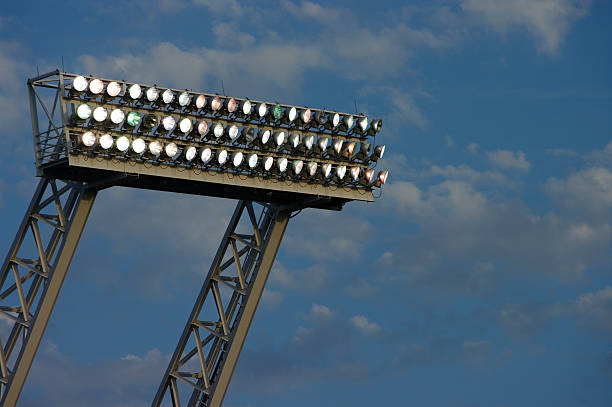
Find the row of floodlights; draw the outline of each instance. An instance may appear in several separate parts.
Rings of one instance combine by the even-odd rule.
[[[75,110],[75,122],[82,123],[89,120],[98,125],[103,125],[109,121],[113,126],[119,126],[123,123],[124,128],[131,131],[137,128],[139,132],[166,132],[185,137],[201,137],[218,142],[226,142],[247,145],[264,149],[272,148],[309,154],[326,154],[331,157],[360,160],[365,161],[369,160],[376,161],[384,154],[385,145],[376,146],[370,155],[370,144],[361,140],[359,150],[355,141],[345,142],[340,139],[332,139],[331,146],[328,137],[319,136],[315,143],[315,136],[311,134],[303,135],[297,132],[289,133],[282,129],[273,132],[267,129],[256,129],[252,127],[239,127],[233,124],[224,126],[221,122],[210,125],[204,120],[194,123],[190,118],[183,118],[178,121],[172,116],[163,116],[160,121],[155,114],[146,114],[142,116],[139,112],[131,111],[126,115],[122,109],[114,109],[109,113],[107,109],[101,106],[93,108],[87,104],[79,104]]]
[[[290,161],[284,157],[276,157],[266,156],[260,159],[256,152],[246,153],[239,151],[231,152],[222,148],[215,149],[208,147],[200,148],[199,152],[197,146],[186,146],[179,152],[180,148],[176,143],[172,142],[165,144],[158,140],[148,142],[139,137],[131,139],[124,135],[115,138],[107,133],[98,137],[93,131],[86,131],[79,136],[78,140],[80,145],[92,151],[98,147],[102,150],[110,153],[114,152],[128,156],[148,158],[191,165],[199,164],[208,167],[214,167],[222,169],[231,168],[239,171],[246,170],[254,174],[272,174],[285,175],[300,180],[308,179],[350,185],[374,186],[379,187],[386,183],[389,171],[381,171],[375,176],[375,169],[366,169],[356,166],[349,168],[345,165],[334,165],[327,163],[320,164],[315,161],[304,162],[298,159]]]
[[[382,127],[382,120],[378,119],[371,122],[364,116],[342,115],[336,112],[328,112],[317,110],[313,112],[310,108],[284,107],[279,104],[269,105],[265,102],[255,103],[247,99],[238,102],[234,97],[208,96],[201,94],[194,97],[190,92],[184,91],[176,95],[175,91],[169,89],[161,90],[155,86],[144,88],[138,84],[134,84],[127,86],[115,81],[105,82],[100,79],[95,78],[88,81],[84,76],[78,76],[73,79],[71,91],[76,94],[87,94],[94,97],[101,95],[106,99],[110,100],[118,97],[129,103],[133,102],[188,111],[197,111],[216,114],[222,114],[253,119],[271,121],[278,123],[301,125],[305,127],[318,126],[333,130],[350,132],[362,135],[376,135]]]

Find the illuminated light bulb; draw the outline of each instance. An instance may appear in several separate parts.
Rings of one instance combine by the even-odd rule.
[[[139,130],[142,131],[149,131],[153,129],[157,124],[157,116],[153,114],[146,114],[142,119],[141,124]]]
[[[192,146],[189,146],[185,151],[185,157],[186,161],[190,162],[193,161],[197,154],[197,151],[196,147]]]
[[[208,123],[205,121],[203,120],[199,122],[198,125],[197,130],[198,128],[198,133],[202,136],[206,134],[208,130]]]
[[[151,87],[146,90],[146,99],[150,102],[155,102],[159,97],[159,92],[157,88],[155,87]]]
[[[213,129],[213,134],[215,138],[219,139],[223,134],[224,129],[222,124],[220,123],[216,123]]]
[[[209,148],[204,148],[201,153],[200,160],[205,164],[207,164],[211,161],[212,157],[212,150]]]
[[[280,104],[276,104],[273,109],[273,116],[274,120],[278,120],[281,118],[282,114],[282,106],[281,108]]]
[[[263,161],[263,167],[265,171],[270,171],[273,165],[274,161],[273,157],[271,157],[267,156],[269,157],[265,157]]]
[[[178,147],[176,143],[172,142],[165,146],[165,154],[170,158],[172,158],[177,155],[178,151]]]
[[[162,126],[166,131],[170,131],[175,127],[176,121],[173,116],[165,116],[162,120]]]
[[[104,150],[108,150],[109,149],[113,146],[114,142],[113,138],[109,133],[102,135],[99,140],[100,145]]]
[[[287,115],[289,122],[293,122],[296,119],[297,115],[297,109],[294,107],[292,107],[288,110]]]
[[[307,124],[311,121],[312,115],[311,109],[307,108],[307,109],[301,112],[301,116],[300,117],[301,121],[305,124]]]
[[[193,126],[193,125],[190,119],[188,118],[184,118],[179,121],[179,129],[182,133],[186,134],[190,132],[192,130]]]
[[[159,156],[161,154],[163,147],[162,143],[156,140],[149,143],[149,150],[151,154],[155,156]]]
[[[119,136],[116,141],[116,145],[117,149],[121,152],[123,152],[127,151],[130,145],[130,141],[128,137],[126,136]]]
[[[132,84],[128,89],[128,93],[130,98],[134,100],[136,100],[140,98],[142,94],[142,89],[139,84]]]
[[[126,122],[129,126],[135,127],[139,124],[141,120],[141,116],[137,112],[133,111],[128,113],[127,117]]]
[[[258,162],[258,158],[257,154],[253,153],[248,156],[248,160],[247,161],[248,165],[251,170],[256,168]]]
[[[187,106],[191,102],[191,98],[190,94],[186,91],[185,91],[181,93],[178,98],[178,102],[181,107],[183,107]]]
[[[317,141],[317,146],[318,148],[321,152],[326,151],[327,148],[329,143],[329,138],[325,137],[319,137]]]
[[[288,165],[288,161],[286,158],[282,157],[277,159],[277,167],[280,173],[284,173],[286,170]]]
[[[376,161],[381,158],[383,157],[385,150],[385,145],[379,145],[374,148],[374,151],[370,158],[372,161]]]
[[[267,107],[266,103],[262,103],[258,105],[258,114],[260,119],[265,117],[268,111],[268,107]]]
[[[248,99],[243,102],[242,103],[242,113],[246,116],[250,115],[252,111],[252,104]]]
[[[332,126],[335,128],[339,125],[340,121],[340,115],[337,113],[333,113],[331,121]]]
[[[311,134],[303,137],[303,144],[306,150],[308,151],[312,150],[314,143],[314,135],[312,135]]]
[[[114,109],[111,111],[110,118],[112,123],[116,125],[122,123],[125,117],[125,113],[122,110],[118,109]]]
[[[96,95],[100,94],[103,90],[104,88],[104,84],[101,80],[96,78],[96,79],[91,80],[89,84],[89,90],[92,94]]]
[[[167,89],[162,93],[162,100],[165,104],[169,104],[172,103],[175,97],[173,90]]]
[[[304,164],[302,160],[296,160],[292,162],[292,165],[293,171],[295,175],[299,175],[301,173]]]
[[[329,146],[327,151],[328,155],[333,155],[338,156],[340,153],[342,148],[343,142],[343,140],[339,139],[337,140],[333,140],[330,148]]]
[[[382,125],[382,120],[380,119],[376,119],[378,120],[373,120],[370,125],[370,127],[367,132],[368,134],[373,136],[377,134],[381,129]]]
[[[316,162],[308,162],[306,166],[308,175],[313,178],[316,174],[318,166],[318,163]]]
[[[375,174],[375,170],[373,169],[368,169],[363,172],[363,180],[366,185],[370,185],[372,182],[374,178]]]
[[[136,138],[136,139],[132,141],[132,149],[135,153],[140,155],[141,154],[146,150],[146,143],[144,139],[140,138]]]
[[[288,141],[289,146],[293,149],[296,149],[300,143],[301,139],[301,135],[298,133],[293,133],[289,136]]]
[[[238,105],[235,99],[231,97],[227,103],[227,110],[230,114],[231,113],[235,112],[238,106]]]
[[[77,107],[76,114],[78,118],[82,120],[86,120],[90,118],[92,113],[92,110],[90,106],[86,104],[82,104]]]
[[[353,182],[355,182],[359,180],[361,169],[360,167],[352,167],[350,170],[350,175]]]
[[[349,116],[345,116],[343,120],[344,127],[347,131],[348,130],[353,127],[354,121],[354,117],[351,115],[347,115]]]
[[[239,134],[239,130],[237,126],[235,125],[233,125],[229,127],[228,134],[231,140],[233,141],[237,138]]]
[[[227,162],[228,158],[228,151],[226,150],[222,150],[218,153],[217,158],[218,164],[222,166]]]
[[[336,167],[336,171],[335,174],[338,180],[342,180],[344,177],[346,173],[346,166],[342,165]]]
[[[232,154],[232,162],[233,166],[237,168],[238,167],[243,164],[244,157],[242,152],[236,152]]]
[[[386,183],[388,176],[389,171],[380,171],[377,176],[375,181],[374,182],[374,186],[378,187],[379,188]]]
[[[93,119],[97,122],[101,122],[105,121],[108,116],[108,114],[107,110],[103,107],[99,106],[100,107],[96,107],[93,111]]]
[[[72,88],[73,90],[78,92],[82,92],[86,90],[88,86],[88,82],[86,78],[82,76],[76,76],[72,83]]]
[[[106,94],[111,97],[115,97],[118,96],[122,89],[122,87],[118,82],[114,81],[112,81],[107,85],[106,90]]]
[[[286,134],[284,131],[280,131],[275,133],[274,138],[277,147],[280,147],[285,141]]]
[[[87,147],[92,147],[96,142],[96,137],[94,133],[90,131],[87,131],[81,135],[80,140],[81,144],[82,144]]]
[[[211,103],[211,107],[213,111],[217,111],[221,109],[222,105],[222,102],[220,97],[219,96],[215,96]]]
[[[331,164],[327,163],[321,165],[321,172],[324,178],[329,178],[331,174],[331,170],[332,168]]]
[[[267,130],[264,130],[260,138],[261,144],[263,145],[267,144],[271,137],[271,131],[266,129]]]
[[[345,144],[344,147],[342,154],[343,157],[348,158],[350,159],[353,155],[354,150],[356,146],[356,142],[349,142]]]
[[[364,117],[358,120],[358,127],[361,132],[365,132],[367,128],[368,124],[368,118],[366,117]]]
[[[202,109],[206,104],[206,99],[205,95],[200,94],[196,99],[196,100],[195,104],[197,109]]]

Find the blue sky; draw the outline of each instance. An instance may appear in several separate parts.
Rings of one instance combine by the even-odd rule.
[[[612,4],[606,1],[544,0],[339,1],[320,3],[306,1],[141,0],[128,3],[75,1],[11,2],[0,10],[0,247],[7,251],[36,183],[25,82],[28,77],[63,66],[66,71],[220,93],[222,80],[226,94],[348,111],[356,110],[385,120],[380,139],[389,148],[379,166],[390,169],[389,181],[374,204],[351,203],[341,213],[307,210],[291,221],[225,401],[226,406],[388,405],[447,406],[606,406],[612,404],[612,59],[610,51]],[[146,406],[150,403],[232,209],[232,201],[116,188],[100,192],[22,396],[20,406]]]

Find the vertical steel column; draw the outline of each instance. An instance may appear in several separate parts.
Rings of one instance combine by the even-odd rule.
[[[9,252],[0,270],[0,316],[12,324],[8,338],[1,338],[5,335],[0,333],[0,407],[12,407],[16,404],[53,309],[96,196],[96,190],[86,189],[84,183],[66,182],[64,186],[54,179],[42,178],[37,188]]]
[[[234,212],[177,346],[152,404],[153,407],[161,407],[166,394],[174,407],[180,407],[182,396],[190,395],[186,406],[221,406],[251,323],[291,214],[275,205],[264,206],[258,221],[252,202],[240,201]],[[247,234],[238,233],[237,228],[242,217],[251,228],[253,233]],[[220,286],[230,290],[224,307]],[[214,319],[204,316],[212,308]]]

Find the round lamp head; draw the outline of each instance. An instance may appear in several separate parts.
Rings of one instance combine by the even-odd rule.
[[[312,117],[312,114],[311,109],[307,108],[307,109],[301,112],[301,120],[304,124],[308,124],[310,121]]]
[[[263,118],[266,116],[268,109],[266,103],[262,103],[258,105],[258,109],[257,109],[259,117],[259,118]]]
[[[146,149],[146,143],[144,139],[140,138],[136,138],[136,139],[132,141],[132,150],[137,154],[142,154]]]
[[[227,110],[229,113],[233,113],[236,111],[237,107],[238,106],[236,101],[234,98],[230,98],[228,102],[227,103]]]
[[[118,109],[114,109],[111,111],[110,118],[112,123],[116,125],[118,125],[122,123],[125,117],[125,113],[122,110]]]
[[[301,135],[298,133],[293,133],[289,136],[288,140],[289,144],[292,149],[295,149],[300,143],[301,139]]]
[[[236,152],[232,154],[232,163],[234,167],[239,167],[242,163],[244,159],[244,156],[242,152]]]
[[[172,158],[177,155],[178,151],[178,147],[176,143],[172,142],[165,146],[165,154],[170,158]]]
[[[353,182],[355,182],[359,180],[359,177],[361,172],[361,168],[359,167],[352,167],[350,170],[350,175]]]
[[[218,111],[220,110],[222,106],[222,102],[220,97],[218,95],[214,97],[211,103],[211,107],[213,111]]]
[[[273,109],[273,117],[276,121],[280,119],[282,115],[282,107],[279,105],[281,104],[276,104]]]
[[[250,115],[252,111],[252,103],[248,100],[244,100],[246,101],[242,102],[242,112],[246,117],[246,115]]]
[[[186,91],[185,91],[181,93],[178,98],[178,102],[181,107],[184,107],[189,105],[191,101],[191,97],[189,93]]]
[[[215,125],[213,129],[213,133],[215,138],[219,139],[223,134],[224,129],[222,124],[220,123],[215,124]]]
[[[201,153],[201,160],[204,164],[208,164],[211,161],[212,157],[212,150],[209,148],[204,148]]]
[[[311,150],[313,146],[314,142],[314,136],[310,134],[303,137],[303,143],[306,149],[307,150]]]
[[[127,116],[126,123],[130,126],[134,127],[138,126],[141,120],[141,116],[138,112],[132,111],[133,112],[129,112]]]
[[[149,131],[154,128],[157,124],[157,116],[154,114],[146,114],[142,119],[140,129]]]
[[[358,125],[361,132],[364,132],[367,128],[368,124],[368,120],[367,116],[362,118],[358,120]]]
[[[227,162],[228,158],[228,151],[226,150],[222,150],[218,153],[217,158],[217,160],[219,164],[219,165],[223,165]]]
[[[288,161],[286,158],[282,157],[277,159],[277,167],[280,173],[284,173],[286,170],[288,165]]]
[[[310,162],[306,164],[307,170],[307,172],[310,177],[314,177],[316,174],[318,166],[317,162]]]
[[[81,135],[80,140],[81,144],[82,144],[87,147],[92,147],[96,142],[96,137],[94,133],[90,131],[87,131]]]
[[[197,109],[202,109],[206,104],[206,99],[205,95],[200,94],[196,99],[196,100],[195,104]]]
[[[128,93],[130,98],[134,100],[136,100],[140,98],[142,94],[142,90],[139,84],[132,84],[128,89]]]
[[[146,90],[146,95],[147,101],[151,102],[155,102],[158,98],[159,96],[159,92],[157,88],[155,87],[151,87]]]
[[[162,120],[162,127],[163,127],[165,131],[170,131],[174,128],[176,124],[176,120],[171,116],[165,116]]]
[[[96,107],[93,111],[93,119],[97,122],[101,122],[105,121],[108,116],[108,112],[104,107],[100,106]]]
[[[202,136],[206,134],[208,130],[208,123],[205,121],[203,120],[198,123],[198,133]]]
[[[340,122],[340,115],[337,113],[333,113],[331,119],[331,123],[334,128],[338,126]]]
[[[107,85],[106,90],[106,94],[110,97],[115,97],[119,95],[122,89],[122,87],[119,83],[115,81],[112,81]]]
[[[342,180],[344,177],[346,173],[346,166],[342,165],[336,167],[336,170],[335,174],[338,179]]]
[[[332,166],[331,164],[327,163],[326,163],[321,166],[321,172],[324,178],[329,178],[331,174]]]
[[[96,78],[96,79],[91,80],[89,84],[89,90],[92,94],[96,95],[101,94],[104,88],[104,84],[101,80]]]
[[[295,175],[299,175],[301,173],[304,164],[302,160],[296,160],[292,162],[292,168]]]
[[[267,144],[271,137],[271,131],[267,129],[265,129],[262,133],[260,139],[260,140],[263,145]]]
[[[189,162],[193,161],[197,154],[197,150],[196,147],[192,146],[189,146],[185,151],[185,159]]]
[[[193,126],[190,118],[184,118],[179,121],[179,129],[182,133],[186,134],[190,132],[192,130]]]
[[[73,90],[78,92],[82,92],[86,90],[88,86],[88,82],[86,78],[82,76],[79,76],[75,77],[72,83],[72,88]]]
[[[90,118],[92,113],[92,110],[90,106],[86,104],[82,104],[77,107],[76,114],[78,118],[82,120],[86,120]]]
[[[293,122],[296,119],[297,115],[297,109],[294,107],[292,107],[288,110],[287,115],[289,122]]]
[[[169,104],[172,103],[175,97],[173,90],[167,89],[162,93],[162,100],[165,104]]]
[[[126,136],[121,136],[117,138],[116,143],[117,150],[121,152],[123,152],[127,151],[131,143],[130,142],[129,138]]]
[[[258,162],[258,158],[257,154],[253,153],[248,156],[248,165],[250,169],[255,169],[255,166],[256,168]]]
[[[364,171],[364,179],[368,184],[372,183],[373,180],[375,175],[375,170],[373,169],[368,169]]]
[[[275,141],[275,143],[279,148],[285,141],[286,134],[284,131],[280,131],[276,133],[275,133],[274,137]]]
[[[263,166],[265,171],[270,171],[273,165],[274,160],[273,157],[268,157],[265,157],[263,161]]]
[[[238,137],[239,133],[239,128],[235,125],[231,125],[228,130],[228,134],[231,140],[233,141]]]
[[[108,150],[109,149],[113,146],[114,142],[113,138],[109,133],[102,135],[99,140],[100,145],[104,150]]]
[[[155,156],[159,156],[161,154],[163,147],[162,143],[159,141],[156,140],[149,143],[149,150],[151,154]]]

